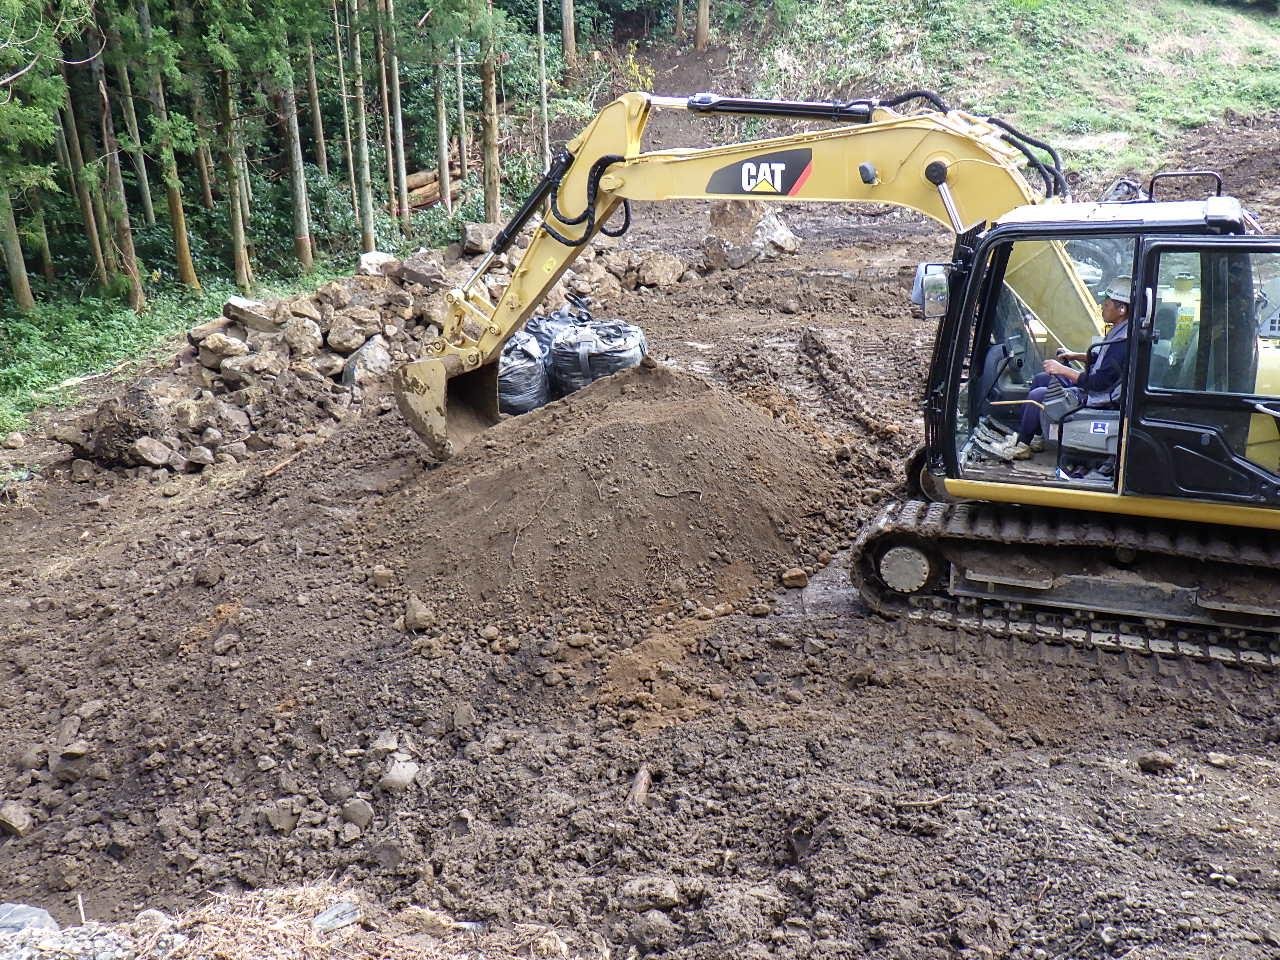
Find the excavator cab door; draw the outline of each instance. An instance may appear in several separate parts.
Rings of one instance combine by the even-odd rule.
[[[1123,487],[1124,493],[1185,498],[1250,505],[1280,506],[1280,239],[1239,236],[1202,236],[1150,239],[1142,249],[1138,348],[1132,361],[1134,383]]]

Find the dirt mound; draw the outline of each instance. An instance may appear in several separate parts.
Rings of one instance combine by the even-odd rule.
[[[1225,192],[1239,198],[1258,215],[1265,230],[1272,232],[1280,229],[1280,187],[1275,176],[1277,151],[1280,147],[1280,112],[1254,118],[1232,115],[1198,129],[1176,152],[1175,169],[1194,169],[1218,171],[1223,175]],[[1199,179],[1184,185],[1170,182],[1160,186],[1161,196],[1176,197],[1182,195],[1200,197],[1211,185]]]
[[[831,466],[833,458],[808,439],[704,379],[667,368],[643,366],[600,382],[550,407],[502,423],[452,463],[392,498],[367,520],[387,557],[394,557],[404,586],[424,599],[494,617],[506,609],[532,611],[586,605],[607,614],[644,613],[654,602],[715,604],[719,600],[739,600],[796,563],[799,546],[820,540],[828,508],[838,509],[840,484]]]

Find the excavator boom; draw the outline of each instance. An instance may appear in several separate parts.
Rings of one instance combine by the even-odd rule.
[[[597,232],[605,230],[621,205],[629,219],[629,201],[733,198],[788,202],[868,202],[894,204],[916,210],[960,234],[992,222],[1014,208],[1042,201],[1021,171],[1027,163],[1043,177],[1045,200],[1066,194],[1066,186],[1053,150],[998,120],[947,109],[930,93],[913,93],[887,103],[865,100],[823,103],[729,99],[708,95],[683,100],[629,92],[604,108],[580,135],[567,144],[467,282],[447,295],[447,313],[440,336],[427,346],[425,357],[397,369],[394,379],[400,410],[436,458],[445,459],[497,417],[496,372],[502,345],[524,322]],[[835,127],[719,147],[641,152],[641,139],[653,108],[826,120]],[[1037,255],[1053,262],[1035,272],[1057,279],[1018,293],[1058,344],[1087,342],[1100,328],[1096,305],[1060,244],[1052,243]],[[497,304],[491,302],[481,279],[535,216],[542,218]],[[901,114],[894,107],[922,97],[933,109]],[[1052,154],[1051,164],[1042,160],[1036,149]]]

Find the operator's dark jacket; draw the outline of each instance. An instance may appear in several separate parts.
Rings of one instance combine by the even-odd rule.
[[[1079,398],[1092,407],[1106,407],[1118,404],[1126,377],[1129,354],[1129,322],[1114,326],[1102,341],[1090,348],[1090,361],[1086,371],[1077,378],[1074,386],[1084,394]]]

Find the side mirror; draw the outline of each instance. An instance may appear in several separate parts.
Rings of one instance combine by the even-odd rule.
[[[948,304],[951,263],[921,263],[917,267],[912,289],[911,299],[920,316],[927,320],[939,320],[946,315]]]

